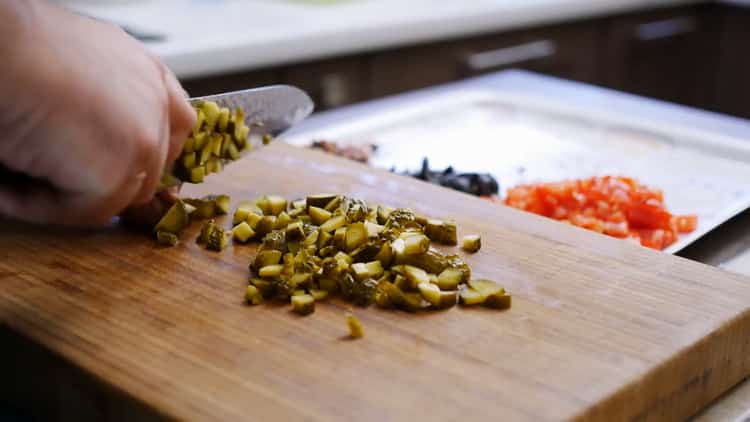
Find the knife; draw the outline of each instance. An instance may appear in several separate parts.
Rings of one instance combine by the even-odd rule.
[[[311,114],[314,109],[314,103],[304,91],[296,87],[287,85],[274,85],[207,96],[192,98],[188,100],[192,105],[202,101],[214,101],[221,107],[226,107],[232,110],[239,108],[243,110],[245,118],[245,124],[250,127],[260,126],[263,133],[267,133],[276,136],[298,123]],[[182,182],[174,176],[171,168],[167,168],[163,173],[158,191],[177,185]],[[264,144],[255,137],[251,137],[248,141],[251,145],[243,151],[242,156]]]

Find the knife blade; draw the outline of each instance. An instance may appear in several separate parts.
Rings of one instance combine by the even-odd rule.
[[[245,112],[245,123],[249,125],[262,124],[265,130],[275,136],[298,123],[311,114],[314,108],[314,103],[306,93],[297,87],[286,85],[274,85],[207,96],[192,98],[188,101],[195,103],[202,101],[214,101],[221,107],[227,107],[231,109],[240,108]]]
[[[189,102],[194,105],[202,101],[214,101],[221,107],[226,107],[232,110],[238,108],[242,109],[245,117],[245,124],[250,127],[259,126],[261,132],[277,136],[306,118],[314,109],[314,104],[310,97],[302,90],[296,87],[288,85],[273,85],[269,86],[206,96],[190,98]],[[172,168],[165,168],[158,191],[183,183],[172,174]],[[251,146],[242,151],[242,156],[264,145],[256,136],[248,140]]]

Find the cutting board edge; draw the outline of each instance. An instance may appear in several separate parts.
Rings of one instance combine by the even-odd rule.
[[[730,320],[725,322],[705,336],[696,341],[644,374],[638,379],[624,386],[608,397],[603,399],[571,420],[578,422],[610,420],[623,420],[640,422],[649,421],[682,421],[694,416],[716,399],[750,375],[750,358],[734,362],[729,356],[750,356],[750,306]],[[661,380],[670,380],[673,385],[666,394],[658,394],[663,388],[658,387]],[[642,406],[632,406],[632,402],[647,400]],[[693,365],[694,361],[708,361],[707,365]],[[632,413],[632,408],[644,408],[639,413]],[[619,414],[611,414],[612,409],[619,409]]]

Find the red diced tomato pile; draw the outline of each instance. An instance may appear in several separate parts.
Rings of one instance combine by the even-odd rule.
[[[643,246],[659,250],[666,248],[677,240],[678,234],[692,232],[697,227],[697,217],[693,215],[679,216],[673,215],[665,208],[662,191],[639,184],[635,179],[623,177],[606,176],[553,183],[522,185],[509,189],[504,203],[513,207],[541,215],[611,236],[639,242]]]

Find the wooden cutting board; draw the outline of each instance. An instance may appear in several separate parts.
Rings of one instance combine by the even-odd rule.
[[[321,303],[314,315],[300,318],[278,304],[250,308],[241,304],[254,246],[233,246],[221,253],[207,252],[194,243],[196,224],[176,248],[157,248],[149,237],[115,228],[102,231],[68,231],[37,228],[6,222],[0,225],[0,324],[46,349],[94,379],[166,417],[191,420],[332,421],[493,420],[630,420],[669,421],[688,417],[750,373],[750,279],[601,236],[424,183],[309,151],[278,144],[259,151],[200,186],[186,188],[184,194],[227,193],[236,201],[274,192],[295,198],[322,191],[345,193],[371,201],[412,208],[428,216],[456,218],[461,234],[482,233],[484,247],[480,253],[467,257],[476,275],[500,281],[515,296],[512,310],[457,309],[415,315],[372,308],[354,310],[364,325],[366,338],[355,341],[346,340],[345,305],[339,302]]]

